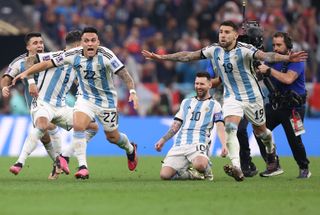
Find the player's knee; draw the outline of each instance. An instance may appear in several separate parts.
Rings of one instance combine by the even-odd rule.
[[[41,139],[41,141],[44,145],[50,143],[51,140],[49,135],[47,131]]]
[[[228,122],[225,124],[225,131],[229,134],[232,132],[237,132],[238,126],[236,123]]]
[[[171,180],[172,176],[173,175],[169,174],[166,172],[161,171],[160,174],[160,179],[163,180]]]

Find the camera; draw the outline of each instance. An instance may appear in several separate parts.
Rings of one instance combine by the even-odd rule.
[[[304,104],[304,99],[299,95],[293,91],[289,91],[282,93],[276,88],[268,75],[264,74],[257,74],[258,80],[262,80],[269,91],[269,102],[274,110],[281,108],[292,108]],[[263,44],[263,31],[257,21],[249,21],[243,23],[242,27],[244,34],[239,36],[238,41],[250,44],[256,47],[257,49],[262,50],[264,49]],[[260,61],[254,60],[252,63],[253,68],[256,69],[261,65]]]

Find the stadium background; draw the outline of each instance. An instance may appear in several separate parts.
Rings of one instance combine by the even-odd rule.
[[[19,55],[25,52],[25,46],[23,42],[23,35],[30,31],[39,31],[43,33],[47,51],[59,50],[64,46],[63,42],[66,32],[73,29],[81,29],[85,26],[90,25],[99,29],[101,43],[114,51],[124,63],[134,78],[141,103],[139,112],[135,112],[127,103],[128,91],[119,79],[115,79],[119,95],[120,129],[127,133],[139,146],[139,150],[142,155],[160,155],[153,150],[153,145],[169,127],[172,119],[172,115],[176,112],[180,102],[184,97],[193,95],[193,82],[196,71],[205,70],[207,61],[202,61],[191,63],[153,62],[145,60],[140,53],[143,48],[159,53],[168,53],[185,50],[196,50],[213,42],[217,41],[219,23],[223,20],[231,19],[238,23],[242,22],[241,1],[179,0],[108,0],[16,0],[10,1],[0,0],[0,38],[1,54],[0,63],[1,77],[9,62]],[[319,144],[320,106],[320,26],[319,3],[315,0],[248,0],[246,10],[247,20],[258,20],[264,29],[264,39],[266,50],[271,50],[271,34],[276,31],[287,31],[293,37],[294,45],[294,50],[304,50],[309,53],[308,66],[306,76],[307,86],[309,94],[307,118],[305,124],[307,131],[303,138],[309,156],[320,156]],[[0,155],[11,156],[17,156],[22,146],[31,124],[27,109],[22,94],[23,86],[19,85],[13,90],[10,99],[0,98]],[[118,155],[123,152],[106,142],[100,127],[100,132],[90,143],[88,149],[88,155]],[[279,154],[283,156],[290,156],[291,152],[286,141],[282,128],[277,128],[274,134]],[[70,133],[62,132],[64,144],[69,144],[71,139]],[[33,155],[45,155],[43,147],[39,146]],[[251,134],[251,142],[253,154],[259,154]],[[218,153],[220,146],[217,142],[212,150],[214,154]],[[69,101],[71,105],[74,101],[74,97],[70,94]],[[163,155],[170,146],[171,142],[166,145]],[[251,128],[248,133],[252,134]]]

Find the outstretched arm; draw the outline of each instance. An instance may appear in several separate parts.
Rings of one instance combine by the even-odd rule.
[[[136,93],[135,88],[134,82],[128,71],[124,68],[122,69],[116,73],[116,74],[120,76],[120,77],[125,83],[130,93],[128,102],[133,102],[133,105],[134,109],[138,109],[138,98]]]
[[[167,133],[162,137],[158,141],[155,145],[155,149],[160,152],[165,143],[177,133],[181,127],[182,123],[180,120],[174,120],[174,121],[171,127]]]
[[[52,61],[50,59],[49,61],[45,61],[35,64],[25,71],[14,78],[12,82],[13,86],[15,84],[17,80],[26,78],[31,75],[45,70],[50,68],[54,67],[54,65]]]
[[[297,62],[306,61],[307,57],[308,59],[308,55],[305,51],[293,52],[288,55],[283,55],[273,52],[264,52],[260,50],[258,50],[255,54],[255,58],[262,61],[269,62],[284,62],[282,61],[288,62],[286,61],[293,62]]]
[[[152,52],[146,51],[148,50],[143,50],[142,52],[143,56],[147,59],[160,60],[165,60],[176,61],[187,62],[191,61],[200,60],[201,58],[201,50],[199,50],[192,52],[184,51],[171,54],[163,55],[159,55]]]

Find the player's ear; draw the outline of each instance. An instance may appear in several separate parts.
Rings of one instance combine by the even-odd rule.
[[[100,40],[98,40],[98,47],[100,44]]]
[[[209,82],[209,89],[213,88],[212,87],[212,81],[211,80],[207,81]]]

